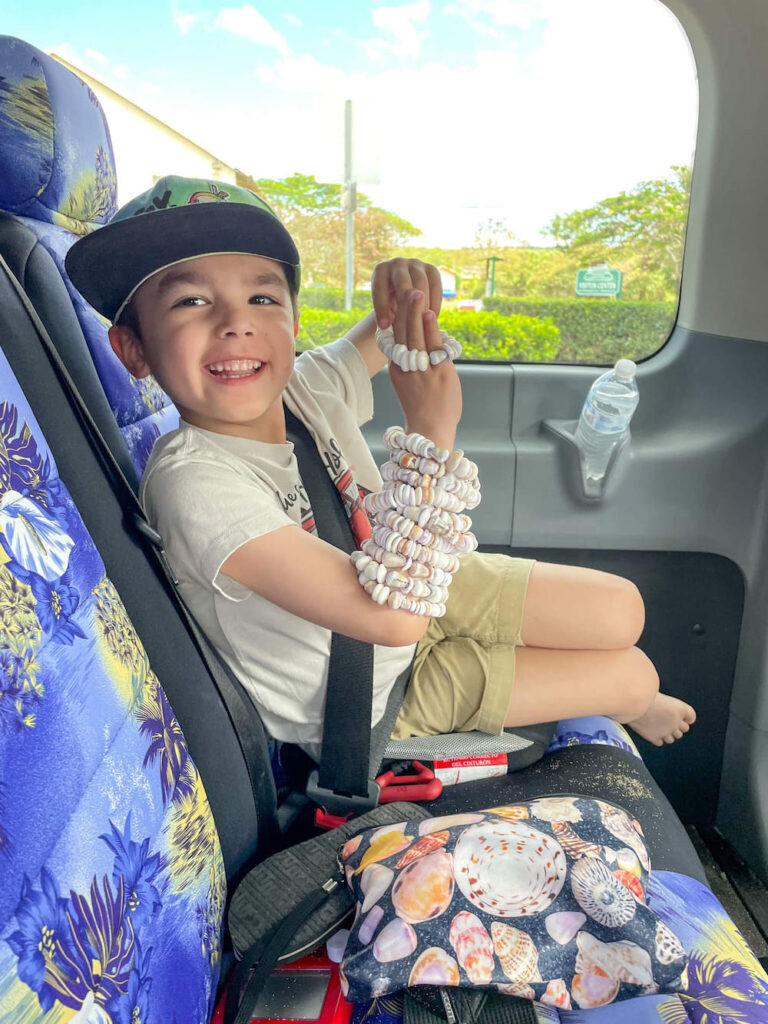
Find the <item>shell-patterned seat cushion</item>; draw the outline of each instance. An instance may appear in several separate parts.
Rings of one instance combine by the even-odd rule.
[[[19,217],[50,253],[66,285],[108,401],[125,440],[135,468],[140,476],[156,437],[178,425],[178,415],[169,398],[151,378],[137,382],[113,354],[107,338],[107,323],[83,298],[67,278],[63,258],[76,239],[106,224],[116,210],[116,177],[111,139],[102,109],[94,93],[80,78],[34,47],[13,37],[0,36],[0,208]]]
[[[58,473],[48,446],[4,357],[0,356],[0,871],[0,1019],[9,1021],[70,1020],[118,1024],[152,1021],[208,1022],[218,977],[226,880],[218,837],[204,788],[176,719],[100,557]]]
[[[538,1024],[631,1024],[763,1024],[768,1018],[768,977],[741,934],[713,893],[697,880],[675,872],[657,871],[651,873],[642,899],[657,914],[662,927],[657,930],[656,956],[672,962],[681,944],[688,957],[684,991],[664,994],[651,992],[620,1002],[615,1002],[616,989],[629,978],[627,957],[606,956],[599,943],[592,942],[593,950],[581,950],[600,970],[578,976],[568,985],[565,979],[552,980],[533,1007]],[[402,994],[393,994],[357,1006],[354,1021],[369,1024],[401,1024],[403,1016]],[[464,937],[457,937],[456,956],[462,955],[465,970],[474,951],[475,971],[482,966],[482,948],[470,949],[473,934],[468,928]],[[551,930],[554,944],[569,938],[574,926],[573,918],[561,915]],[[387,937],[390,952],[385,952],[381,938],[382,957],[390,955],[394,937]],[[490,939],[486,959],[497,952]],[[378,925],[372,920],[368,931],[373,935]],[[377,912],[375,905],[367,914]],[[371,873],[370,885],[376,881]],[[431,967],[436,982],[435,966]]]

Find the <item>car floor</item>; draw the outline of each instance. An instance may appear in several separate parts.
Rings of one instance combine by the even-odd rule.
[[[685,827],[702,864],[710,887],[727,911],[754,953],[764,967],[768,966],[768,889],[715,829],[699,829],[693,826]]]

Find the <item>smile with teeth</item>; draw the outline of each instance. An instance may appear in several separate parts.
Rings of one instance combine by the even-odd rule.
[[[212,363],[207,365],[207,370],[213,375],[220,378],[229,379],[240,378],[250,376],[256,373],[261,369],[262,363],[259,361],[251,359],[235,359]]]

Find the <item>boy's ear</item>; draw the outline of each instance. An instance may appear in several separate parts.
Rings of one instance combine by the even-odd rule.
[[[296,340],[298,334],[300,323],[300,314],[297,309],[294,320],[294,340]]]
[[[150,368],[144,359],[141,343],[134,333],[128,326],[115,324],[109,328],[108,335],[111,347],[121,362],[135,378],[142,379],[150,374]]]

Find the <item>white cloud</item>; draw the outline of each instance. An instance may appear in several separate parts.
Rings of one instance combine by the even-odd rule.
[[[128,65],[124,64],[112,65],[108,57],[92,49],[81,50],[66,42],[48,49],[49,53],[60,57],[79,70],[119,92],[123,92],[122,82],[131,77],[131,71]]]
[[[425,34],[417,29],[415,25],[427,22],[431,7],[430,0],[416,0],[416,2],[398,6],[373,8],[372,19],[375,26],[393,38],[389,39],[370,39],[366,44],[366,51],[370,57],[377,59],[386,54],[393,54],[399,57],[417,58],[419,55]]]
[[[338,96],[345,96],[347,89],[348,76],[338,68],[322,63],[310,55],[284,57],[270,66],[259,66],[254,69],[254,73],[259,80],[265,83],[276,86],[287,92],[302,94],[332,94]]]
[[[343,164],[343,110],[346,97],[354,100],[356,160],[374,164],[379,153],[381,184],[360,186],[376,203],[408,219],[425,232],[425,243],[448,246],[471,244],[476,224],[490,217],[506,221],[515,235],[540,245],[542,227],[556,214],[584,207],[646,179],[664,176],[672,163],[689,162],[696,126],[696,76],[683,35],[670,12],[655,0],[546,0],[547,17],[530,35],[507,44],[485,37],[481,51],[467,43],[462,60],[451,64],[433,49],[439,26],[430,22],[430,49],[421,48],[422,59],[405,66],[392,60],[352,75],[322,56],[317,41],[312,55],[263,50],[248,86],[231,91],[227,100],[213,90],[164,91],[156,115],[250,175],[279,178],[297,171],[339,181]],[[449,0],[503,33],[511,18],[543,11],[546,1]],[[425,1],[406,5],[425,20],[404,19],[418,31],[424,31],[430,5]],[[397,43],[393,31],[381,27],[382,35]]]
[[[290,53],[290,48],[284,36],[272,27],[260,12],[252,4],[247,4],[237,9],[227,8],[221,10],[214,21],[215,26],[242,36],[259,45],[269,47],[284,55]]]
[[[257,74],[277,89],[304,92],[308,106],[320,90],[335,97],[327,109],[325,133],[318,131],[318,110],[294,112],[291,164],[314,173],[340,145],[341,102],[346,96],[378,98],[378,112],[364,118],[368,135],[379,135],[381,184],[362,187],[377,203],[413,221],[435,245],[471,244],[475,224],[490,217],[506,220],[517,236],[541,245],[541,229],[556,213],[584,207],[644,180],[666,175],[671,164],[690,161],[696,126],[696,83],[688,46],[674,18],[656,0],[584,0],[579,5],[553,0],[547,7],[557,13],[542,28],[541,45],[529,53],[498,46],[468,53],[460,66],[434,62],[411,68],[387,68],[352,77],[313,58],[293,57]],[[398,112],[414,110],[414,97],[431,97],[433,106],[425,117],[398,117]],[[509,4],[495,15],[511,18],[515,12]],[[356,141],[362,123],[356,107]],[[287,158],[286,141],[281,141],[281,156]]]
[[[442,14],[462,17],[475,27],[480,27],[484,24],[482,20],[483,16],[494,25],[528,29],[535,20],[548,20],[554,13],[552,0],[488,0],[456,0],[444,7]]]
[[[302,23],[301,19],[295,15],[291,13],[286,13],[282,16],[290,23],[296,26],[300,26]]]
[[[190,13],[184,13],[174,6],[172,8],[172,18],[174,23],[179,30],[182,36],[186,35],[193,26],[203,21],[202,15]]]

